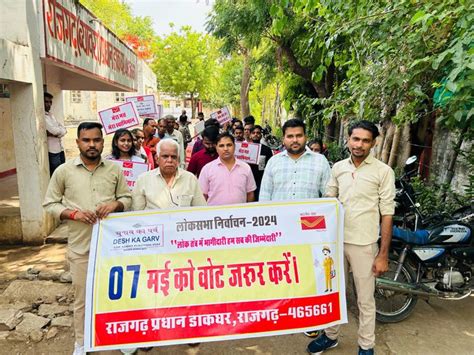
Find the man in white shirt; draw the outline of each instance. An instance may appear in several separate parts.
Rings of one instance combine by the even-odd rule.
[[[49,163],[50,175],[52,175],[55,169],[62,164],[65,163],[65,157],[64,150],[62,145],[61,138],[66,135],[67,131],[63,124],[58,121],[50,112],[53,100],[53,95],[44,91],[45,122],[48,144],[48,151]]]
[[[191,173],[179,167],[180,148],[178,143],[174,140],[169,138],[165,138],[158,143],[157,148],[156,161],[158,168],[142,174],[138,177],[135,187],[132,193],[132,210],[157,209],[164,209],[189,206],[202,206],[207,205],[199,185],[197,178]]]

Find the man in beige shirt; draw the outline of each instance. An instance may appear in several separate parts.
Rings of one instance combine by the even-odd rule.
[[[373,123],[364,120],[353,123],[348,130],[349,135],[348,146],[351,153],[350,158],[338,162],[334,165],[325,195],[329,197],[337,197],[343,205],[345,213],[344,222],[344,242],[345,270],[350,264],[357,293],[357,302],[359,309],[359,329],[358,333],[359,355],[374,354],[375,336],[375,278],[388,270],[388,259],[392,230],[392,217],[394,213],[395,182],[393,169],[373,157],[370,152],[374,146],[379,133],[377,127]],[[335,326],[326,329],[324,333],[308,345],[308,352],[312,354],[319,354],[338,345],[339,326]],[[379,236],[379,230],[381,237],[380,251],[377,242]]]
[[[143,174],[138,177],[135,187],[132,193],[133,201],[133,210],[154,209],[163,209],[188,206],[201,206],[207,204],[201,191],[197,178],[191,173],[179,167],[180,151],[180,145],[173,139],[167,138],[160,141],[157,146],[156,162],[159,167]]]
[[[94,122],[82,122],[78,128],[78,135],[76,142],[80,152],[79,156],[58,167],[52,177],[45,198],[43,206],[50,213],[56,217],[66,221],[68,229],[68,256],[73,284],[75,288],[74,315],[74,325],[76,341],[73,355],[84,355],[84,329],[86,280],[92,227],[99,219],[106,218],[109,213],[123,211],[129,209],[131,205],[131,195],[120,167],[110,161],[102,160],[101,155],[104,143],[101,124]]]

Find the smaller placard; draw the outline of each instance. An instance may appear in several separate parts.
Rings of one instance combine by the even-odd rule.
[[[229,110],[227,107],[224,107],[217,111],[210,114],[210,117],[213,119],[217,119],[217,120],[221,125],[232,120]]]
[[[142,95],[138,96],[125,97],[126,102],[132,102],[134,103],[138,113],[141,116],[147,116],[158,117],[158,113],[155,99],[155,95]]]
[[[109,160],[112,162],[120,166],[121,167],[128,186],[130,190],[134,190],[133,189],[138,178],[141,174],[149,170],[149,166],[147,163],[141,162],[126,161],[118,160]]]
[[[259,160],[260,152],[261,148],[261,144],[257,143],[243,142],[235,142],[236,147],[235,148],[235,152],[234,154],[237,159],[244,161],[251,164],[258,164]]]
[[[205,128],[205,121],[199,121],[193,126],[194,130],[194,137],[202,133]]]
[[[126,103],[109,108],[98,112],[99,117],[102,123],[104,130],[107,135],[113,133],[119,129],[125,129],[139,124],[138,114],[133,102],[126,102]]]

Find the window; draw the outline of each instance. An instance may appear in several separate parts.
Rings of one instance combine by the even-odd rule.
[[[125,102],[125,93],[123,92],[116,92],[115,95],[115,101],[116,103],[120,103]]]
[[[81,103],[82,101],[81,95],[81,91],[71,91],[71,102],[74,103]]]

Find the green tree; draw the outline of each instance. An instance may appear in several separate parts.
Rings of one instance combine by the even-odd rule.
[[[211,92],[207,101],[214,107],[222,107],[227,105],[231,106],[233,112],[240,112],[240,88],[243,63],[242,57],[238,55],[233,55],[231,56],[225,56],[220,58],[216,66],[216,75],[212,76]]]
[[[326,139],[338,138],[336,126],[353,118],[365,118],[382,123],[384,140],[377,155],[392,166],[399,165],[410,152],[411,126],[419,121],[437,117],[439,123],[460,132],[458,143],[454,149],[458,151],[463,141],[473,137],[473,104],[474,4],[466,0],[422,1],[402,0],[394,2],[341,0],[327,1],[303,0],[216,0],[214,18],[233,10],[232,16],[228,15],[225,22],[236,39],[240,37],[257,47],[265,56],[272,52],[276,60],[268,65],[285,73],[284,92],[287,106],[308,119],[311,126],[318,131],[325,127]],[[448,181],[454,171],[456,154],[448,168]]]
[[[159,89],[163,91],[179,97],[189,97],[192,103],[192,116],[194,119],[195,113],[195,100],[198,98],[204,101],[212,97],[212,91],[213,77],[216,73],[216,65],[219,54],[219,45],[216,39],[211,36],[193,32],[190,27],[184,27],[178,32],[173,32],[165,38],[156,40],[154,48],[155,58],[152,67],[157,76]]]

